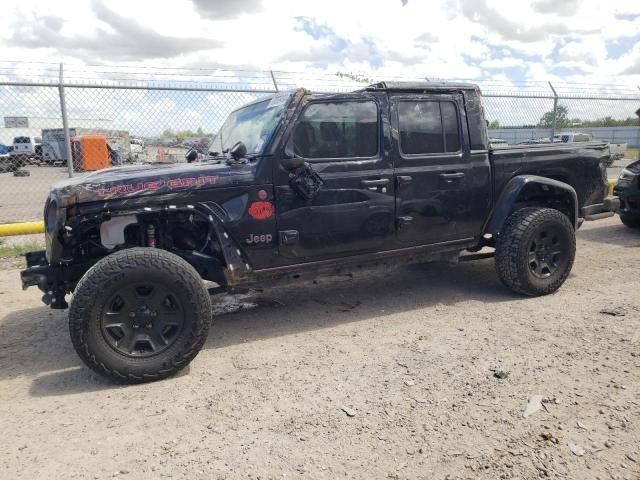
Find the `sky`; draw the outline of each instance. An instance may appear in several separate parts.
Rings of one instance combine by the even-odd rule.
[[[373,72],[378,76],[408,76],[412,77],[599,82],[612,82],[640,85],[640,0],[532,0],[528,2],[512,0],[387,0],[383,1],[367,0],[174,0],[170,2],[106,0],[69,1],[55,0],[4,0],[3,5],[3,28],[0,34],[1,60],[58,61],[112,65],[160,65],[177,67],[338,72]]]
[[[170,2],[118,0],[4,0],[0,38],[0,79],[10,72],[18,79],[40,74],[57,77],[57,64],[64,61],[66,78],[119,78],[123,71],[145,73],[128,77],[148,82],[149,72],[161,79],[194,81],[215,74],[239,85],[250,83],[251,72],[275,70],[278,81],[317,90],[332,86],[338,72],[354,74],[365,79],[462,79],[498,83],[500,91],[524,89],[522,81],[544,82],[534,87],[549,96],[546,82],[593,85],[599,93],[613,85],[625,85],[625,92],[640,92],[640,0],[427,0],[174,0]],[[179,129],[200,126],[215,132],[229,111],[256,96],[237,92],[232,95],[129,91],[117,95],[99,91],[75,91],[68,93],[69,108],[73,116],[116,119],[121,127],[149,134],[168,128]],[[13,115],[56,114],[59,103],[55,90],[34,90],[31,97],[6,89],[0,93],[0,111]],[[535,124],[552,103],[548,100],[507,101],[486,99],[488,117],[509,124]],[[621,119],[634,114],[636,101],[625,104],[576,101],[568,105],[573,115],[596,118],[611,115]],[[266,73],[255,82],[271,89],[271,78]]]

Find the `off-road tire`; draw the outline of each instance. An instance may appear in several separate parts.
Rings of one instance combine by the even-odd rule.
[[[121,383],[139,383],[163,379],[172,375],[189,364],[197,355],[206,341],[211,319],[211,301],[207,290],[195,269],[180,257],[162,250],[151,248],[131,248],[110,255],[97,262],[82,278],[76,286],[69,312],[69,326],[72,343],[76,351],[85,364],[95,371]],[[101,320],[111,294],[129,282],[145,281],[151,280],[166,287],[179,299],[184,311],[184,322],[174,342],[166,349],[151,357],[139,358],[128,356],[118,351],[109,344],[103,332]]]
[[[636,229],[640,228],[640,216],[636,216],[622,215],[621,213],[620,218],[621,222],[627,227]]]
[[[525,295],[536,296],[546,295],[555,292],[564,282],[570,273],[575,257],[575,230],[568,217],[559,211],[554,209],[538,207],[528,207],[516,211],[509,216],[501,232],[496,241],[496,248],[495,263],[497,272],[503,284],[514,291]],[[554,272],[547,278],[537,278],[531,270],[529,262],[529,249],[535,235],[545,228],[554,228],[562,238],[564,249],[562,262]]]

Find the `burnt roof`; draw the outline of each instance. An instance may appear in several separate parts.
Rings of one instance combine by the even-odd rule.
[[[468,83],[444,82],[416,81],[384,81],[370,85],[363,90],[368,91],[378,90],[395,91],[450,91],[473,90],[479,90],[479,88],[476,84]]]

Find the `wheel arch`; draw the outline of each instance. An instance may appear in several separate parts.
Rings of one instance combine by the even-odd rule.
[[[574,228],[578,228],[578,200],[576,191],[572,186],[559,180],[533,175],[519,175],[511,179],[504,188],[498,198],[483,230],[485,234],[499,235],[508,217],[516,210],[529,206],[536,206],[553,208],[560,211],[568,216]]]

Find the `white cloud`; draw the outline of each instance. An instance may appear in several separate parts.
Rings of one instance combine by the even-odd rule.
[[[153,0],[95,0],[77,3],[72,9],[65,0],[8,0],[3,3],[3,28],[0,32],[1,60],[46,61],[54,65],[20,63],[11,73],[12,78],[30,79],[45,76],[56,79],[56,61],[65,60],[68,77],[99,82],[112,77],[135,79],[145,84],[151,76],[169,82],[191,81],[212,82],[206,75],[213,72],[221,82],[260,89],[271,88],[271,75],[220,71],[237,69],[292,72],[277,74],[282,85],[306,87],[317,90],[349,90],[363,83],[334,76],[336,72],[357,73],[365,79],[430,78],[457,78],[500,81],[503,89],[520,89],[513,79],[565,82],[623,83],[634,87],[640,83],[640,2],[636,0],[583,0],[518,2],[511,0],[458,0],[390,2],[380,9],[367,0],[253,0],[231,1],[178,0],[161,6]],[[142,90],[91,103],[96,93],[71,93],[71,104],[78,114],[89,111],[112,118],[122,113],[122,121],[133,126],[143,120],[159,127],[171,116],[171,129],[188,128],[191,124],[213,130],[230,109],[257,96],[239,93],[225,104],[217,95],[193,94],[189,100],[146,96]],[[144,101],[146,118],[132,106]],[[86,69],[85,64],[106,65],[103,69]],[[122,64],[128,66],[127,72],[144,72],[139,75],[123,74]],[[0,77],[8,78],[5,70],[0,70]]]
[[[3,5],[3,29],[0,39],[5,58],[56,61],[61,58],[90,63],[111,63],[136,65],[207,66],[304,71],[319,67],[332,73],[349,69],[421,78],[425,76],[477,78],[526,63],[527,72],[546,79],[562,61],[565,67],[574,65],[576,75],[592,74],[599,77],[603,68],[617,80],[638,81],[632,62],[608,59],[606,42],[633,37],[640,31],[640,4],[635,0],[608,2],[588,0],[516,2],[509,0],[443,0],[435,3],[409,0],[405,7],[400,1],[376,9],[366,0],[323,0],[251,0],[214,2],[178,0],[159,9],[155,1],[93,0],[70,9],[64,0],[11,0]],[[302,30],[296,18],[302,16],[326,29],[314,36]],[[336,49],[335,38],[345,47]]]

